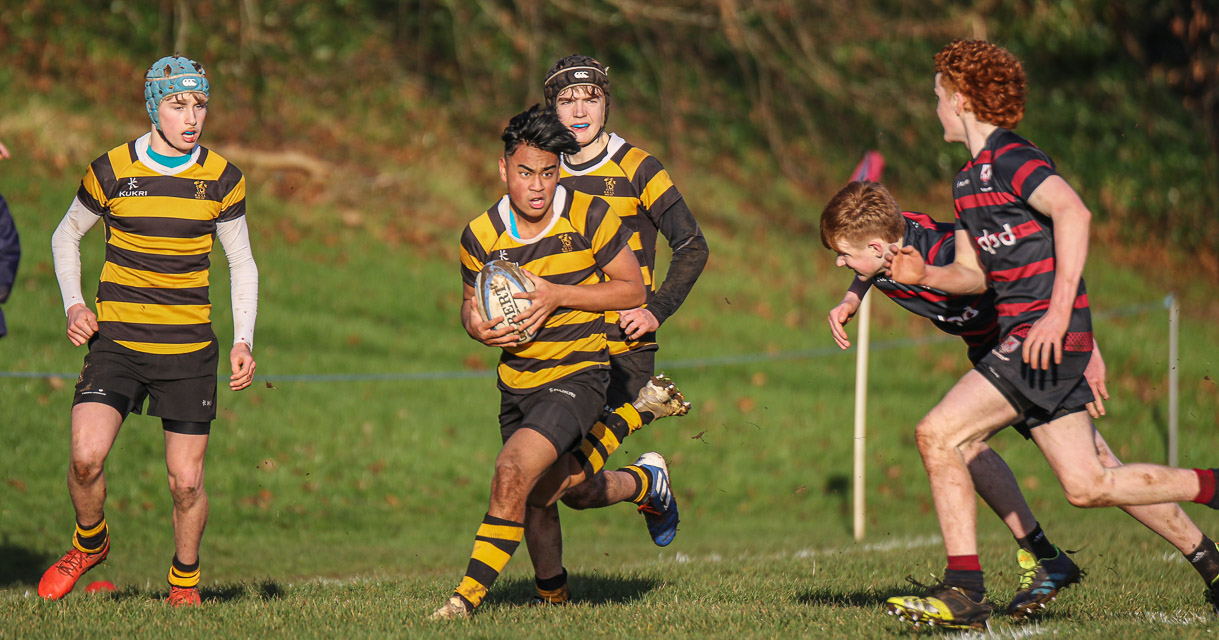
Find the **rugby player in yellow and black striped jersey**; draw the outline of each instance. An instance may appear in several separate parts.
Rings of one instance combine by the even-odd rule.
[[[167,602],[175,606],[199,604],[199,546],[209,507],[203,485],[203,464],[215,409],[219,347],[210,322],[209,271],[213,236],[220,238],[230,266],[235,338],[230,354],[230,389],[239,390],[250,386],[256,366],[252,350],[259,278],[250,247],[245,215],[245,182],[241,172],[218,154],[198,145],[208,111],[209,85],[203,66],[184,57],[169,56],[155,62],[145,75],[146,108],[152,122],[150,132],[99,157],[88,168],[71,206],[52,238],[54,262],[68,319],[67,336],[75,346],[89,345],[73,402],[69,488],[78,523],[72,549],[45,573],[38,588],[40,596],[57,600],[70,592],[81,575],[106,558],[111,545],[103,510],[106,491],[102,467],[127,414],[144,412],[161,417],[173,511],[175,551],[169,573],[170,592]],[[97,314],[87,306],[81,290],[80,239],[100,220],[105,224],[106,255],[96,295]]]
[[[579,466],[575,486],[563,495],[563,502],[575,509],[600,508],[628,499],[640,504],[650,536],[661,547],[672,542],[678,523],[676,503],[668,486],[668,467],[651,467],[644,459],[664,460],[651,451],[624,469],[646,482],[646,472],[663,476],[664,492],[643,503],[640,486],[615,484],[613,476],[599,472],[606,459],[626,437],[651,418],[644,414],[642,422],[622,420],[631,403],[655,373],[656,329],[680,307],[703,270],[708,257],[708,245],[694,217],[666,170],[656,158],[605,129],[611,96],[608,69],[590,56],[572,55],[558,60],[549,70],[543,84],[545,99],[576,137],[581,150],[562,156],[562,186],[606,199],[631,233],[629,244],[637,257],[648,294],[647,305],[607,314],[607,335],[611,356],[611,370],[607,406],[620,408],[589,434],[578,458],[586,452],[598,452],[592,463]],[[530,514],[528,535],[540,599],[549,600],[546,593],[559,589],[558,582],[566,573],[562,566],[559,512],[551,506],[546,514]],[[656,242],[662,234],[673,252],[663,284],[655,287]],[[665,507],[652,509],[651,502]]]
[[[559,154],[576,149],[574,137],[562,125],[553,111],[536,106],[512,118],[502,136],[505,146],[498,168],[509,193],[466,227],[461,238],[461,268],[464,294],[460,317],[469,335],[485,345],[503,348],[499,369],[501,450],[496,460],[489,507],[479,529],[466,574],[447,602],[432,615],[440,619],[468,616],[480,603],[521,542],[526,502],[539,479],[568,451],[578,446],[603,410],[609,362],[603,317],[606,310],[640,305],[645,297],[638,264],[626,244],[620,221],[604,201],[559,188]],[[526,296],[532,304],[519,319],[527,330],[538,329],[534,340],[518,346],[514,327],[494,328],[502,318],[481,319],[475,307],[475,277],[487,261],[500,258],[519,264],[537,288]]]

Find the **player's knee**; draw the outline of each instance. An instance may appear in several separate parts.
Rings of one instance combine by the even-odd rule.
[[[202,472],[196,473],[187,472],[185,473],[170,473],[168,477],[169,489],[175,505],[179,507],[189,508],[197,502],[203,491]]]
[[[1084,477],[1080,476],[1064,479],[1062,483],[1065,497],[1071,505],[1080,508],[1094,508],[1108,506],[1112,506],[1108,493],[1105,489],[1103,476],[1090,476]]]
[[[101,460],[89,458],[90,459],[78,459],[74,458],[70,464],[69,474],[73,482],[78,485],[85,485],[92,484],[101,476],[103,468],[103,464]]]
[[[962,454],[967,464],[972,464],[975,460],[980,459],[987,460],[993,451],[985,441],[979,440],[965,444],[961,449]]]
[[[935,451],[944,449],[949,446],[944,430],[934,423],[924,420],[919,423],[915,431],[915,441],[920,453],[924,454]]]
[[[579,510],[583,510],[591,507],[590,498],[589,485],[585,483],[572,488],[565,493],[561,499],[564,505],[572,509]]]
[[[492,483],[492,499],[500,501],[510,500],[514,501],[521,497],[529,497],[521,495],[527,492],[529,488],[525,486],[526,474],[520,465],[512,460],[497,460]]]

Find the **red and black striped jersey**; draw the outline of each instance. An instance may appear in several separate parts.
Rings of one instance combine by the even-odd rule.
[[[629,244],[640,265],[649,303],[655,290],[654,275],[656,260],[656,248],[661,216],[682,197],[661,163],[649,153],[630,144],[612,132],[605,153],[588,166],[572,166],[565,155],[561,167],[561,184],[569,189],[605,199],[630,233]],[[654,334],[648,334],[635,341],[629,340],[618,325],[618,313],[610,312],[607,317],[611,353],[616,354],[639,348],[655,348]]]
[[[197,147],[190,162],[176,169],[165,168],[147,156],[149,134],[117,147],[90,163],[76,196],[85,207],[104,219],[107,250],[96,297],[99,333],[132,350],[160,354],[185,354],[204,348],[215,339],[210,320],[209,278],[210,256],[217,223],[238,219],[245,214],[245,180],[239,168],[204,147]]]
[[[478,273],[487,262],[497,259],[509,261],[555,284],[570,285],[589,285],[605,281],[604,270],[627,244],[621,223],[606,201],[558,186],[554,197],[552,217],[546,228],[535,237],[523,241],[510,232],[512,211],[507,195],[468,225],[461,236],[461,271],[463,282],[473,288]],[[547,320],[531,342],[503,349],[498,370],[500,388],[506,391],[525,393],[578,372],[593,369],[609,369],[605,313],[559,308]]]
[[[988,138],[982,151],[962,168],[953,184],[956,228],[966,230],[971,237],[995,294],[1001,332],[1005,336],[1040,319],[1049,307],[1055,279],[1055,253],[1053,220],[1030,205],[1027,199],[1046,179],[1057,174],[1052,160],[1028,140],[1004,128],[997,128]],[[1092,330],[1086,286],[1081,278],[1063,349],[1070,351],[1092,351]]]
[[[873,278],[873,285],[896,303],[914,314],[928,319],[940,330],[951,335],[961,336],[970,348],[970,360],[975,361],[998,343],[999,331],[998,315],[995,307],[995,295],[992,289],[978,295],[951,295],[932,288],[898,283],[882,274]],[[903,212],[906,228],[902,243],[918,250],[927,264],[935,266],[946,266],[955,260],[954,224],[937,222],[925,214],[913,212]]]

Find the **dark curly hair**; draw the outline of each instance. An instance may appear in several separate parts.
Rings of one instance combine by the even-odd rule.
[[[1023,118],[1027,87],[1026,75],[1019,60],[1008,51],[990,42],[978,40],[953,40],[934,57],[936,71],[941,74],[941,84],[950,92],[960,92],[967,100],[977,120],[1013,130]]]
[[[544,108],[535,104],[527,110],[513,117],[503,132],[501,138],[504,143],[505,156],[511,156],[522,143],[544,151],[558,154],[574,154],[580,152],[580,147],[573,133],[562,124],[554,110],[550,108]]]

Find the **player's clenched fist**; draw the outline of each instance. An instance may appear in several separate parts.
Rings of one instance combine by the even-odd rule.
[[[67,312],[67,336],[74,346],[84,345],[98,329],[97,318],[93,311],[83,304],[72,305]]]
[[[903,284],[920,285],[926,273],[926,264],[922,256],[917,249],[909,245],[898,248],[895,244],[890,246],[884,257],[886,274],[895,281]]]

